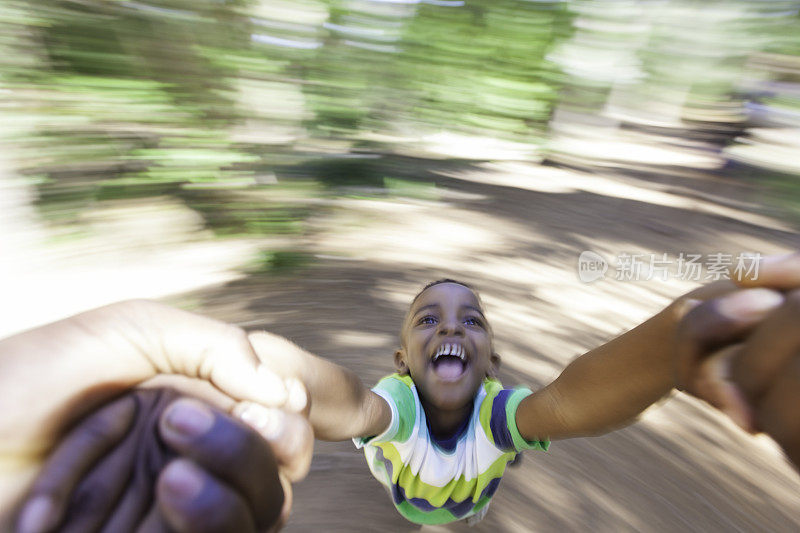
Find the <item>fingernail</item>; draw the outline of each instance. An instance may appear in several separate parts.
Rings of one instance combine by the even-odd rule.
[[[257,371],[258,377],[266,403],[273,405],[283,405],[287,399],[287,391],[283,380],[272,371],[266,365],[260,365]]]
[[[784,299],[780,293],[767,289],[758,288],[740,291],[726,297],[721,298],[717,305],[717,311],[728,318],[737,319],[749,319],[781,305]]]
[[[282,433],[285,419],[285,415],[280,409],[268,408],[250,402],[239,414],[240,419],[257,430],[262,435],[268,439],[273,439]]]
[[[19,517],[17,527],[18,533],[42,533],[50,529],[55,507],[54,503],[51,498],[44,496],[36,496],[25,505]]]
[[[200,403],[193,400],[177,400],[170,408],[166,416],[166,423],[171,429],[180,434],[187,437],[196,437],[205,433],[210,429],[214,422],[214,417],[212,412]]]
[[[177,460],[167,466],[162,476],[162,484],[171,497],[181,500],[190,500],[196,497],[202,489],[203,483],[203,478],[198,469],[187,460]]]
[[[288,393],[288,398],[286,404],[287,409],[296,412],[302,411],[307,406],[307,398],[306,389],[300,381],[294,378],[290,378],[286,380],[286,386]]]

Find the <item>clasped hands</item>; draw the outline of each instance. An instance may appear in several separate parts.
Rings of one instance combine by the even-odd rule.
[[[291,506],[291,483],[307,473],[314,437],[305,416],[307,410],[305,390],[297,380],[280,377],[260,363],[253,344],[287,353],[300,349],[280,338],[261,333],[255,335],[261,342],[255,344],[241,328],[149,301],[129,301],[90,311],[0,341],[0,405],[5,413],[0,422],[0,530],[35,531],[136,531],[263,531],[281,526]],[[20,508],[20,498],[27,491],[26,502]]]

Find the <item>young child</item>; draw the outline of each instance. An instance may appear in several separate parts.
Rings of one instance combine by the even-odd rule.
[[[555,382],[534,394],[527,387],[504,389],[495,376],[501,359],[494,350],[492,330],[476,292],[463,282],[445,279],[428,284],[413,300],[401,327],[401,348],[393,355],[397,372],[384,378],[369,391],[353,372],[298,349],[288,350],[275,344],[275,338],[266,334],[250,335],[254,347],[281,375],[298,377],[307,387],[311,404],[310,419],[317,438],[324,440],[353,439],[358,448],[363,448],[372,474],[387,488],[398,511],[410,521],[421,524],[442,524],[462,519],[483,516],[509,462],[524,450],[548,450],[549,440],[599,434],[623,425],[673,388],[672,349],[679,312],[676,303],[633,330],[573,361]]]
[[[495,377],[500,360],[494,349],[492,331],[477,293],[464,283],[447,279],[428,284],[413,300],[401,327],[400,347],[393,356],[397,372],[380,380],[373,389],[367,389],[353,372],[304,351],[285,340],[263,332],[249,335],[250,344],[265,365],[284,378],[298,378],[306,387],[310,403],[309,419],[317,438],[324,440],[352,440],[364,450],[372,473],[388,489],[399,512],[413,523],[436,524],[483,517],[508,463],[523,449],[547,450],[550,440],[601,434],[626,424],[673,388],[676,374],[684,386],[697,390],[695,378],[702,377],[699,361],[717,348],[743,340],[768,312],[787,307],[786,320],[773,313],[766,330],[756,329],[752,348],[764,357],[745,354],[739,358],[757,369],[772,368],[757,384],[761,395],[775,375],[774,368],[792,361],[792,350],[768,344],[776,328],[785,333],[795,330],[797,305],[783,305],[784,297],[775,290],[759,289],[747,290],[698,306],[694,321],[685,311],[706,298],[717,298],[737,289],[732,283],[711,285],[689,293],[634,329],[572,361],[555,381],[534,393],[526,388],[503,389]],[[765,269],[764,286],[786,291],[798,287],[797,261],[793,259]],[[721,398],[717,407],[736,406],[724,390],[706,392],[705,399]],[[785,418],[792,415],[795,402],[790,400],[769,411]],[[770,434],[790,435],[777,424]],[[250,420],[256,427],[264,421]]]
[[[374,436],[355,436],[356,446],[364,449],[371,472],[389,490],[396,508],[407,520],[422,524],[439,524],[469,517],[482,518],[507,466],[524,449],[547,450],[549,441],[523,438],[517,426],[516,415],[519,405],[532,392],[526,388],[504,389],[495,376],[500,360],[493,347],[492,332],[476,293],[463,283],[447,279],[428,284],[413,301],[402,328],[402,348],[395,355],[396,373],[381,380],[371,391],[384,400],[390,411],[390,424],[386,425],[386,407],[373,416],[387,429]]]

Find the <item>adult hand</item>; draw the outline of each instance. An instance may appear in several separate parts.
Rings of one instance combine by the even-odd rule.
[[[699,304],[686,315],[678,330],[679,342],[676,372],[677,381],[683,389],[723,410],[741,427],[750,432],[765,431],[779,443],[796,467],[800,467],[800,380],[800,289],[800,253],[774,258],[768,258],[761,264],[758,278],[739,281],[745,289]]]
[[[277,529],[287,517],[291,498],[290,481],[305,476],[310,460],[313,437],[308,423],[302,416],[256,405],[239,404],[236,408],[240,417],[251,422],[248,426],[196,399],[190,399],[171,389],[144,389],[128,394],[98,410],[72,430],[52,455],[35,482],[29,500],[18,517],[17,532],[28,533],[49,531],[58,526],[59,531],[188,531],[207,532],[230,531],[264,531],[269,528]]]
[[[303,386],[297,381],[287,387],[284,381],[260,363],[244,331],[231,325],[149,301],[128,301],[91,311],[5,339],[0,342],[0,409],[4,413],[0,420],[0,527],[40,466],[43,459],[67,429],[78,419],[119,393],[159,374],[177,374],[209,382],[231,400],[247,400],[269,407],[287,406],[300,410],[306,402]]]

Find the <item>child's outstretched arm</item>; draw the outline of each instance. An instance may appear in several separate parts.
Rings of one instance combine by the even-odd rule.
[[[682,296],[662,311],[632,330],[581,356],[570,363],[555,381],[521,402],[515,416],[521,435],[530,440],[555,439],[602,434],[629,423],[646,408],[671,391],[675,384],[675,359],[677,352],[691,348],[678,345],[679,339],[678,330],[681,320],[698,301],[718,297],[735,291],[739,288],[732,282],[726,281],[708,285]],[[779,292],[762,288],[742,289],[731,302],[728,312],[740,338],[783,301],[783,297]],[[786,269],[779,264],[765,264],[762,268],[763,285],[771,288],[772,270]],[[755,288],[759,282],[751,280],[745,285]]]
[[[625,424],[670,391],[673,387],[671,341],[681,315],[681,303],[676,302],[642,324],[605,344],[588,352],[571,362],[554,382],[523,400],[517,409],[516,419],[521,435],[528,440],[557,439],[602,434]]]
[[[249,334],[250,342],[260,359],[273,371],[284,378],[296,378],[302,382],[308,394],[310,407],[309,420],[318,439],[332,441],[347,440],[351,438],[379,435],[391,424],[391,409],[383,399],[365,386],[354,372],[303,350],[284,338],[264,332]]]

